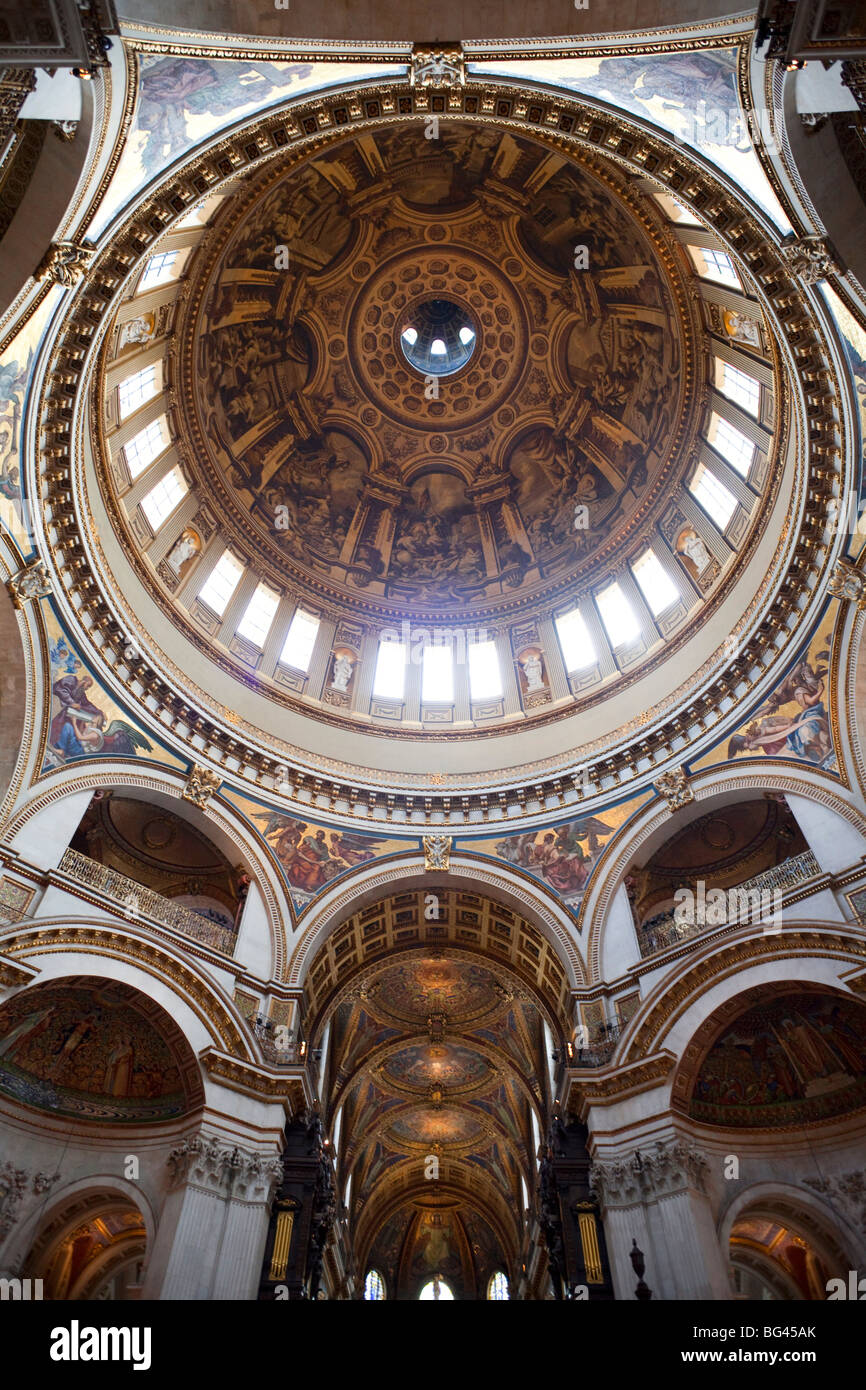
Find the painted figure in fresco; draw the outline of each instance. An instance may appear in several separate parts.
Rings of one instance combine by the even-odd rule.
[[[132,1041],[128,1036],[117,1043],[110,1053],[107,1062],[104,1083],[105,1093],[112,1096],[128,1096],[130,1092],[134,1068],[134,1049]]]
[[[312,70],[310,64],[288,64],[283,67],[267,62],[211,61],[199,58],[171,57],[143,63],[137,125],[149,134],[140,158],[148,176],[158,171],[189,143],[188,116],[230,114],[247,100],[265,105],[270,96],[297,80],[307,77]]]
[[[94,1014],[90,1014],[76,1021],[56,1051],[52,1060],[45,1072],[46,1080],[55,1078],[63,1067],[96,1030],[98,1025],[98,1017]]]
[[[54,1004],[27,1013],[21,1021],[0,1039],[0,1057],[13,1057],[15,1053],[24,1043],[37,1037],[47,1029],[54,1013]]]
[[[768,699],[767,703],[744,732],[733,736],[729,742],[728,756],[732,758],[743,752],[759,748],[768,756],[791,755],[805,761],[826,767],[835,761],[828,715],[823,700],[826,683],[827,666],[821,665],[812,666],[805,656],[789,673]],[[800,713],[793,717],[778,713],[781,707],[791,703],[800,706]],[[820,651],[816,657],[816,663],[828,657],[828,651]]]

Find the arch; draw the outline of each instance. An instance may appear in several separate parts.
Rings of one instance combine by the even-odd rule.
[[[738,1220],[749,1213],[773,1215],[785,1219],[800,1217],[810,1233],[816,1235],[830,1261],[845,1270],[858,1267],[863,1257],[863,1241],[845,1217],[822,1198],[804,1187],[781,1181],[766,1181],[751,1185],[735,1195],[721,1214],[717,1224],[718,1237],[723,1252],[730,1250],[731,1234]]]
[[[747,991],[779,983],[782,965],[794,987],[824,987],[847,996],[853,993],[846,987],[845,977],[866,966],[866,931],[853,924],[808,922],[786,924],[779,933],[763,933],[759,927],[746,927],[707,943],[696,938],[686,958],[670,969],[643,1002],[621,1036],[612,1060],[616,1066],[634,1063],[663,1050],[678,1065],[706,1018],[734,997]]]
[[[236,1008],[217,982],[192,968],[178,951],[128,927],[102,919],[45,917],[5,937],[2,947],[7,958],[39,966],[39,985],[71,975],[110,979],[132,986],[164,1008],[176,1022],[195,1056],[211,1046],[253,1063],[257,1062],[253,1039]]]
[[[581,906],[578,920],[579,930],[588,929],[587,958],[590,983],[601,979],[601,947],[614,896],[631,864],[638,855],[645,853],[693,819],[703,815],[715,800],[721,805],[739,798],[743,793],[769,791],[793,794],[821,805],[839,815],[863,837],[866,852],[866,816],[857,804],[854,793],[828,774],[813,767],[780,760],[778,767],[765,760],[759,763],[742,763],[698,772],[688,781],[695,800],[672,814],[666,801],[658,796],[646,804],[605,848],[591,876]]]
[[[227,799],[215,795],[201,808],[182,798],[187,779],[180,771],[151,764],[99,760],[92,765],[80,762],[66,765],[39,779],[28,800],[18,808],[6,827],[4,839],[7,843],[21,843],[35,818],[58,806],[65,798],[79,792],[101,790],[108,786],[166,807],[205,832],[223,852],[241,859],[260,893],[268,921],[272,969],[262,973],[280,978],[286,957],[286,922],[291,920],[291,908],[285,893],[280,872],[268,847]]]
[[[92,1198],[105,1198],[124,1201],[137,1208],[142,1215],[145,1229],[145,1248],[148,1253],[153,1249],[158,1223],[155,1207],[141,1184],[132,1182],[114,1173],[98,1172],[65,1183],[58,1187],[47,1201],[39,1204],[16,1226],[9,1238],[4,1255],[4,1265],[11,1269],[23,1268],[27,1274],[26,1264],[42,1239],[54,1227],[63,1227],[68,1221],[74,1225],[76,1212],[86,1212]]]
[[[574,989],[585,981],[583,960],[575,942],[573,922],[561,902],[536,881],[514,869],[466,851],[452,852],[449,871],[427,871],[423,853],[415,850],[367,865],[340,880],[308,908],[287,968],[287,984],[302,987],[312,961],[333,930],[342,922],[345,916],[394,891],[396,884],[404,891],[421,890],[434,891],[436,887],[487,893],[528,918],[548,941],[565,969],[569,986]]]

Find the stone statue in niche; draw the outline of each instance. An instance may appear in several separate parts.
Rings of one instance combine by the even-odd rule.
[[[528,694],[542,691],[546,688],[544,680],[543,663],[540,654],[535,651],[530,651],[521,656],[520,661],[526,681],[526,689]]]
[[[713,564],[713,560],[705,544],[694,529],[688,528],[681,532],[677,539],[676,549],[690,564],[688,568],[692,568],[696,578],[700,579]]]
[[[733,340],[763,350],[760,326],[756,321],[734,310],[726,309],[723,313],[723,322],[726,333]]]
[[[333,674],[331,685],[332,690],[342,693],[347,693],[353,670],[353,662],[350,656],[343,651],[335,655]]]
[[[201,542],[197,534],[190,529],[186,529],[168,554],[166,563],[179,578],[186,564],[201,552]]]

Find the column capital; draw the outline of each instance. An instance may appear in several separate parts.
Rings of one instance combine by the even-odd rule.
[[[692,1144],[678,1138],[671,1142],[657,1141],[649,1151],[636,1150],[626,1157],[593,1163],[590,1172],[590,1187],[604,1208],[628,1205],[655,1199],[691,1188],[703,1193],[705,1189],[705,1177],[709,1164],[705,1154]]]
[[[251,1201],[267,1202],[283,1171],[281,1158],[227,1144],[213,1136],[195,1135],[170,1151],[167,1162],[172,1172],[173,1185],[178,1186],[185,1183],[220,1197]]]

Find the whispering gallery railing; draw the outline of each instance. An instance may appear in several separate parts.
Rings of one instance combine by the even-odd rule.
[[[763,910],[762,904],[756,912],[755,903],[761,904],[762,895],[777,892],[819,876],[823,870],[811,850],[806,851],[783,862],[742,883],[725,890],[730,905],[725,921],[679,921],[673,912],[667,912],[651,919],[638,928],[641,955],[645,957],[660,952],[668,947],[722,925],[735,925],[749,921]]]
[[[186,936],[232,956],[236,938],[232,931],[142,885],[120,873],[68,847],[61,860],[59,869],[84,886],[95,890],[124,907],[124,916],[133,920],[139,916],[144,916]]]

